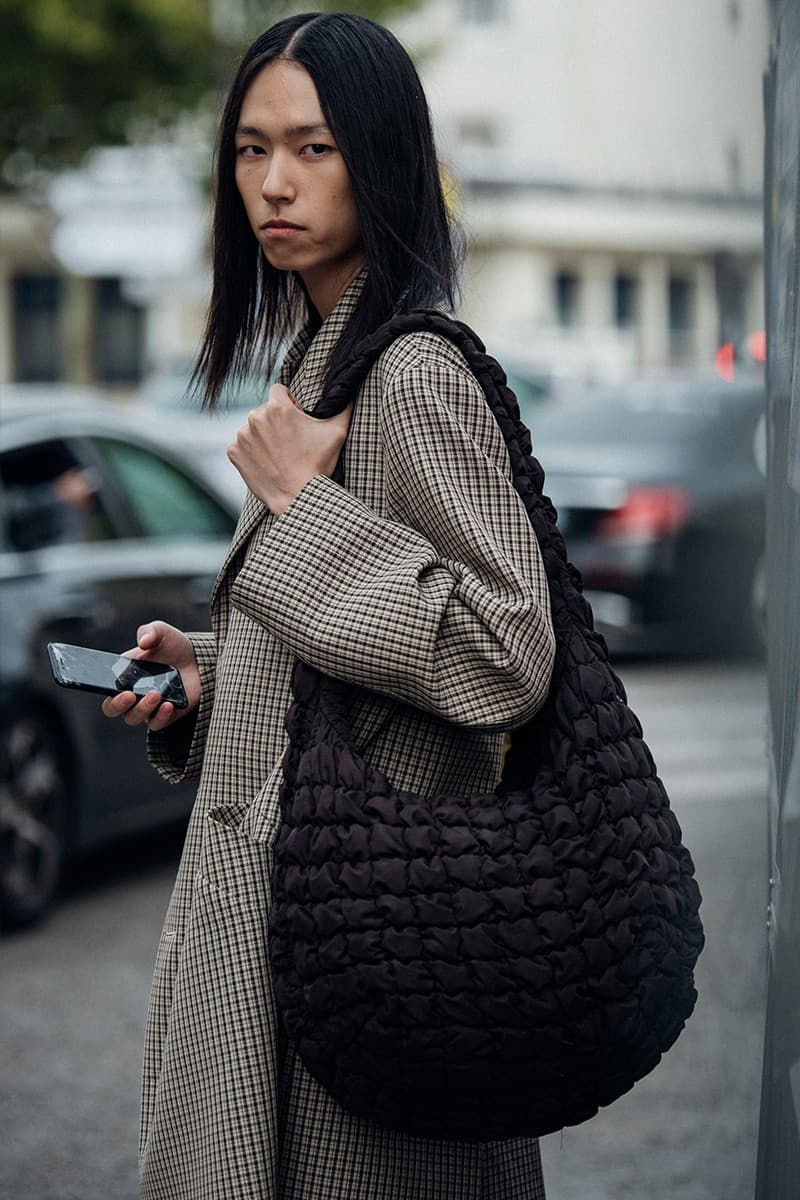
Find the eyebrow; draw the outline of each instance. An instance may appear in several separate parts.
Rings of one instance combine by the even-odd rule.
[[[283,136],[287,138],[308,135],[316,133],[331,133],[329,127],[325,123],[312,124],[287,127],[283,132]],[[266,140],[267,136],[263,130],[255,126],[245,125],[239,125],[236,130],[236,136],[253,136]]]

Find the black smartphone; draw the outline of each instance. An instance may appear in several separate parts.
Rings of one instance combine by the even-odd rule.
[[[178,709],[188,707],[188,702],[180,675],[176,668],[147,659],[137,659],[78,646],[60,643],[48,643],[47,649],[54,678],[60,686],[111,696],[127,691],[132,691],[139,698],[154,690],[160,692],[164,701],[169,701]]]

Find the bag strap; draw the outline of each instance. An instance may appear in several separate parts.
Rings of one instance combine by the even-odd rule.
[[[499,363],[486,353],[484,344],[470,327],[436,310],[416,309],[392,318],[362,341],[353,360],[330,381],[314,411],[315,416],[325,418],[340,412],[357,393],[377,359],[398,337],[417,332],[433,333],[444,337],[459,349],[480,385],[506,443],[510,458],[514,484],[522,498],[538,539],[548,580],[561,577],[566,570],[569,577],[568,591],[579,597],[574,616],[591,627],[591,614],[579,594],[581,586],[578,572],[568,564],[563,538],[557,527],[557,513],[549,499],[543,494],[544,472],[539,462],[533,457],[530,433],[522,422],[517,400]]]
[[[478,367],[483,372],[485,363],[493,364],[502,372],[497,363],[485,354],[485,347],[476,333],[465,324],[437,310],[418,308],[394,316],[362,340],[353,359],[325,388],[324,394],[315,411],[315,416],[328,417],[341,411],[359,388],[377,359],[397,338],[411,333],[424,332],[438,334],[457,345],[473,368]]]
[[[328,383],[313,415],[322,419],[337,414],[354,398],[377,359],[398,337],[424,331],[442,336],[458,348],[480,385],[508,448],[514,486],[520,495],[537,538],[548,583],[557,648],[548,705],[554,701],[567,653],[585,660],[601,659],[610,687],[625,701],[624,687],[608,662],[604,638],[594,630],[592,612],[582,593],[580,574],[568,561],[563,537],[557,525],[557,512],[543,490],[545,476],[541,464],[532,455],[531,435],[521,419],[518,402],[499,363],[486,353],[485,346],[470,327],[436,310],[416,309],[393,317],[362,341],[353,360]],[[305,664],[298,663],[292,685],[304,717],[298,712],[293,721],[299,742],[306,740],[301,731],[307,720],[321,719],[338,740],[348,739],[347,703],[341,686]],[[512,745],[505,759],[502,787],[513,787],[515,781],[531,777],[532,765],[542,751],[537,734],[541,724],[536,717],[512,738]],[[592,648],[580,649],[588,640]]]

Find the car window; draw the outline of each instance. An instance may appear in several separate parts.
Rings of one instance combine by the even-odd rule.
[[[235,523],[229,513],[198,484],[170,463],[145,449],[114,439],[94,439],[93,443],[107,463],[144,534],[154,538],[180,538],[199,539],[231,536]]]
[[[117,536],[100,497],[98,481],[90,468],[81,463],[66,441],[54,439],[8,450],[0,458],[0,477],[2,481],[2,518],[3,549],[24,552],[53,546],[106,540]]]

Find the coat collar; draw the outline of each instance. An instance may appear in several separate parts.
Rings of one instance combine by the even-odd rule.
[[[288,387],[296,401],[307,411],[312,411],[322,396],[325,368],[329,357],[354,312],[364,286],[366,272],[364,268],[345,290],[327,318],[314,334],[310,323],[295,337],[284,359],[278,374],[278,381]],[[221,583],[235,558],[254,530],[269,514],[267,507],[248,490],[228,552],[212,589],[211,600],[213,602]]]
[[[307,411],[312,411],[322,396],[325,370],[330,355],[354,312],[364,287],[366,270],[362,269],[339,299],[328,317],[319,328],[315,335],[311,334],[309,326],[302,330],[290,347],[278,376],[279,381],[287,386],[298,403]]]

